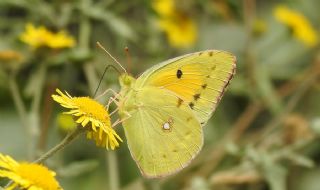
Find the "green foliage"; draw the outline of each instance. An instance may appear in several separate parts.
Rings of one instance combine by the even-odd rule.
[[[125,189],[167,189],[276,190],[317,190],[320,185],[319,159],[320,153],[319,139],[320,131],[320,56],[319,41],[311,46],[294,34],[295,28],[277,19],[274,12],[276,7],[280,4],[301,15],[309,22],[318,39],[320,26],[319,1],[257,1],[253,0],[239,1],[231,0],[175,1],[176,10],[192,22],[196,27],[196,41],[185,47],[178,47],[170,43],[168,29],[162,28],[158,25],[161,15],[153,7],[152,1],[76,0],[72,1],[58,0],[0,0],[0,153],[11,155],[18,160],[33,160],[51,147],[60,142],[64,134],[59,133],[55,120],[61,109],[55,106],[50,96],[56,87],[76,95],[93,96],[106,65],[112,64],[121,70],[96,44],[98,40],[126,68],[136,76],[156,63],[185,53],[209,49],[219,49],[229,51],[237,56],[237,73],[213,117],[204,129],[205,135],[205,144],[201,152],[188,167],[172,177],[155,180],[143,179],[127,148],[126,142],[120,143],[120,148],[111,153],[102,148],[98,148],[90,141],[80,139],[47,161],[46,165],[56,171],[63,189]],[[52,49],[47,47],[35,48],[21,41],[19,36],[24,32],[26,23],[32,23],[35,27],[42,26],[53,32],[65,31],[76,40],[76,45],[70,48]],[[116,71],[109,69],[106,74],[99,89],[98,95],[108,88],[118,91],[119,87]],[[124,51],[125,46],[130,48],[130,62]],[[123,139],[126,139],[119,125],[116,130]],[[99,99],[106,105],[109,94]],[[6,180],[0,179],[0,186],[6,184]],[[180,36],[183,41],[186,30]],[[17,53],[8,55],[9,50]]]

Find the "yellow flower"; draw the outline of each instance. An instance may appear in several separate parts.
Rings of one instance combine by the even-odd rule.
[[[48,47],[55,49],[57,49],[67,47],[74,47],[75,43],[74,39],[73,38],[68,36],[65,31],[61,31],[56,34],[54,34],[52,35],[50,40],[47,43]]]
[[[190,47],[196,42],[197,34],[197,30],[195,22],[186,14],[176,8],[175,5],[174,0],[155,0],[152,2],[152,6],[159,16],[158,24],[161,29],[165,32],[169,42],[171,46],[178,48]]]
[[[194,22],[191,18],[182,16],[183,15],[176,15],[169,18],[160,19],[159,21],[159,25],[166,34],[169,42],[173,47],[181,48],[185,47],[189,47],[193,45],[195,43],[197,35],[197,29]]]
[[[118,140],[122,142],[122,140],[113,129],[111,125],[110,117],[108,112],[103,105],[92,99],[88,97],[71,97],[66,91],[66,95],[62,93],[58,88],[56,91],[59,95],[52,95],[52,98],[62,106],[66,108],[72,109],[64,114],[69,114],[77,117],[76,123],[80,124],[84,127],[88,127],[87,134],[87,138],[95,140],[97,146],[100,146],[108,148],[111,147],[112,150],[119,146]],[[86,126],[91,122],[91,128]]]
[[[34,48],[44,47],[48,47],[53,49],[68,48],[73,47],[75,44],[73,37],[69,36],[63,31],[61,31],[57,33],[56,34],[48,30],[43,26],[41,26],[37,28],[33,25],[29,23],[29,24],[26,25],[26,31],[22,34],[20,36],[20,40]]]
[[[22,67],[23,64],[25,64],[24,60],[24,56],[20,53],[16,51],[12,50],[0,50],[0,69],[2,68],[6,70],[7,71],[15,71]]]
[[[42,165],[31,163],[19,163],[12,159],[10,156],[6,155],[0,154],[0,177],[8,178],[14,182],[6,190],[12,190],[19,186],[20,189],[31,190],[60,190],[62,189],[59,184],[54,177],[55,176],[55,172],[49,170],[49,169]]]
[[[29,24],[26,25],[26,31],[20,36],[20,40],[29,45],[35,48],[36,48],[47,45],[46,44],[48,40],[49,41],[51,37],[51,32],[48,31],[45,27],[41,26],[37,28],[33,25],[29,23]]]
[[[18,52],[11,50],[0,50],[0,60],[5,62],[14,61],[21,61],[23,58],[23,56]]]
[[[291,28],[293,32],[293,36],[295,37],[306,45],[306,46],[313,47],[318,44],[318,39],[316,30],[313,28],[311,24],[306,17],[302,14],[296,11],[290,9],[285,6],[281,5],[278,5],[274,10],[274,16],[275,16],[277,20]]]
[[[174,1],[172,0],[155,0],[152,2],[152,6],[155,11],[161,16],[169,16],[174,12],[175,8]]]

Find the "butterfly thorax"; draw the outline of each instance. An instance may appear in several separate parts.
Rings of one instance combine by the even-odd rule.
[[[136,79],[133,77],[125,73],[126,74],[122,74],[119,78],[119,80],[121,88],[119,102],[119,111],[120,115],[125,114],[123,110],[124,110],[127,112],[129,112],[137,108],[137,103],[135,102],[136,98],[133,98],[136,96],[136,92],[135,87]]]

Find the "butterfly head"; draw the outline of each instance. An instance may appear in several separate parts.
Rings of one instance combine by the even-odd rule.
[[[135,82],[136,80],[135,78],[131,76],[126,73],[122,74],[119,78],[120,85],[122,89],[123,90],[127,90],[131,89],[131,88]]]

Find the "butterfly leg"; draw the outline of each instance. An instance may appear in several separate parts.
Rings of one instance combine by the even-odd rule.
[[[114,102],[117,106],[118,107],[119,107],[119,102],[117,101],[119,94],[117,94],[113,97],[110,97],[110,98],[106,106],[107,110],[109,110],[109,108],[110,104]],[[116,111],[117,110],[119,109],[117,108],[116,110],[112,112],[112,113]],[[110,115],[112,115],[111,113]]]
[[[112,127],[114,127],[119,124],[123,122],[131,117],[131,114],[129,112],[125,112],[125,114],[128,116],[124,118],[120,120],[121,119],[117,119],[112,125]]]
[[[110,98],[106,106],[105,106],[108,111],[109,111],[109,107],[112,102],[114,102],[114,100],[111,96]]]
[[[109,115],[111,116],[119,110],[119,107],[116,108],[116,109],[112,111]]]
[[[101,94],[97,97],[94,99],[99,99],[101,97],[105,95],[109,92],[111,92],[113,96],[119,95],[120,94],[116,92],[112,89],[110,88],[106,90]]]
[[[114,91],[114,90],[110,88],[106,90],[100,95],[96,98],[94,99],[98,99],[103,96],[109,92],[111,92],[113,95],[113,97],[110,97],[110,98],[106,106],[105,106],[107,109],[108,111],[109,109],[110,104],[114,102],[118,107],[118,102],[117,100],[119,95],[120,97],[120,94]]]

